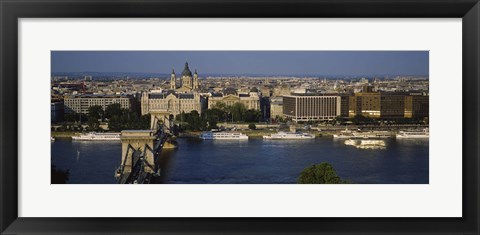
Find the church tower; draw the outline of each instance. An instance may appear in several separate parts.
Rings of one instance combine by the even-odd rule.
[[[176,88],[176,76],[173,68],[172,71],[170,82],[170,89],[175,90]]]
[[[199,88],[198,74],[196,68],[195,70],[193,80],[193,88],[194,90],[198,90]]]
[[[192,73],[189,68],[188,64],[186,61],[184,69],[182,73],[182,88],[187,89],[192,89],[193,82],[192,81]]]

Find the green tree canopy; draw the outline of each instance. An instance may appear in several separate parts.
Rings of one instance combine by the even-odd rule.
[[[111,119],[110,118],[113,116],[121,116],[122,114],[122,109],[120,104],[118,103],[115,103],[108,105],[105,110],[105,118]]]
[[[90,116],[88,119],[87,124],[90,131],[97,131],[99,128],[100,123],[99,122],[97,118],[93,116]]]
[[[256,125],[253,123],[251,123],[248,125],[249,129],[254,130],[256,129]]]
[[[244,115],[244,121],[247,122],[259,122],[261,119],[262,118],[262,114],[260,110],[249,109],[248,111],[247,109]]]
[[[326,162],[321,162],[323,163],[313,165],[304,169],[297,180],[297,183],[302,184],[339,184],[346,183],[346,181],[342,180],[336,173],[332,165]]]
[[[233,121],[244,121],[245,113],[247,109],[243,103],[234,103],[233,105],[228,107],[229,111],[231,114]]]
[[[102,106],[98,105],[93,105],[95,106],[90,106],[88,109],[88,115],[89,119],[91,117],[98,119],[102,119],[104,114],[104,112]]]

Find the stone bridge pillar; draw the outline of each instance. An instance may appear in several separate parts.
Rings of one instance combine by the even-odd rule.
[[[170,128],[171,128],[173,123],[171,122],[170,117],[171,113],[169,111],[165,110],[150,110],[149,112],[151,115],[151,129],[156,129],[157,122],[161,121],[162,122],[164,123],[165,127]],[[166,129],[165,132],[169,132],[170,131]]]
[[[148,148],[145,150],[145,144],[151,149],[155,148],[154,147],[154,142],[155,138],[154,131],[150,130],[125,130],[121,132],[122,152],[122,160],[121,165],[125,160],[125,156],[127,159],[124,166],[124,172],[126,173],[131,172],[132,164],[132,154],[133,150],[131,148],[128,152],[130,153],[126,156],[127,151],[130,144],[135,150],[142,152],[144,151],[145,157],[146,162],[155,168],[154,156],[152,152]],[[145,172],[149,172],[151,173],[154,171],[149,167],[145,165]]]

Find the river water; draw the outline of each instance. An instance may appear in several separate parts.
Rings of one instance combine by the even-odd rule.
[[[343,140],[334,140],[330,137],[321,137],[313,140],[269,140],[253,139],[241,141],[217,141],[183,138],[178,138],[179,148],[175,150],[164,150],[160,159],[160,164],[162,169],[160,182],[174,184],[290,184],[294,183],[302,170],[310,165],[325,162],[331,163],[341,178],[357,184],[429,184],[429,149],[428,140],[386,140],[386,149],[359,149],[352,146],[345,145]],[[52,163],[59,169],[69,169],[70,175],[68,183],[77,184],[115,184],[114,172],[121,162],[121,142],[78,142],[60,138],[51,143],[52,155]]]

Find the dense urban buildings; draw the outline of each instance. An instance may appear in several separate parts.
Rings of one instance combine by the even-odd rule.
[[[62,121],[63,113],[72,113],[87,114],[89,106],[100,105],[104,110],[109,104],[120,103],[122,108],[134,110],[144,116],[155,110],[165,110],[174,115],[195,111],[200,114],[217,106],[232,106],[239,103],[248,109],[261,111],[263,121],[290,121],[298,122],[331,120],[338,117],[351,119],[358,115],[378,119],[421,119],[429,116],[428,78],[420,77],[350,78],[289,77],[247,76],[210,76],[200,77],[195,69],[193,74],[186,62],[182,71],[178,76],[174,71],[159,77],[140,78],[125,76],[110,76],[101,77],[83,74],[77,77],[53,76],[51,85],[52,109],[51,119],[53,123]]]

